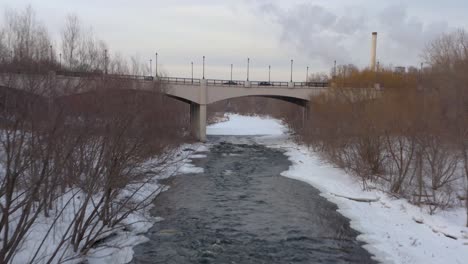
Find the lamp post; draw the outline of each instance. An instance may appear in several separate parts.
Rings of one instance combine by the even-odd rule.
[[[291,58],[291,71],[290,78],[290,82],[293,82],[293,61]]]
[[[191,81],[193,84],[193,62],[191,62]]]
[[[152,73],[152,59],[150,59],[150,74],[149,74],[151,77]]]
[[[268,81],[270,84],[270,80],[271,78],[270,79],[271,75],[271,65],[269,65],[268,77]]]
[[[231,83],[232,81],[233,77],[232,79],[233,68],[233,64],[231,64],[231,68],[230,77]]]
[[[204,80],[205,78],[205,56],[203,56],[203,76],[202,76]]]
[[[306,80],[305,78],[306,84],[308,82],[309,68],[309,66],[307,66],[306,75]]]
[[[158,54],[156,51],[155,56],[155,78],[158,78],[158,68],[157,70],[158,66]]]
[[[250,58],[247,58],[247,81],[249,81],[249,72],[250,62]]]

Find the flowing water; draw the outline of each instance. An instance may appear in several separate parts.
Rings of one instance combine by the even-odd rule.
[[[357,232],[350,228],[348,220],[336,212],[337,207],[319,195],[319,191],[305,183],[280,176],[291,164],[282,151],[255,144],[235,144],[224,142],[222,137],[211,137],[210,141],[215,142],[207,154],[207,158],[194,160],[196,165],[204,168],[204,173],[178,176],[164,181],[171,188],[159,196],[155,203],[154,215],[164,218],[161,222],[156,223],[147,235],[151,241],[135,247],[134,263],[311,263],[375,263],[368,252],[362,248],[362,243],[356,240]]]

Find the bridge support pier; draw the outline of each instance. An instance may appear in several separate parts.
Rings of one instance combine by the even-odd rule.
[[[207,109],[207,105],[202,105],[194,103],[190,103],[190,119],[191,131],[192,135],[202,142],[206,142],[206,127]]]

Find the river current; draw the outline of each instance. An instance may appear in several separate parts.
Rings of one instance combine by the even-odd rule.
[[[212,145],[206,158],[194,160],[194,164],[205,169],[204,173],[181,175],[164,180],[163,184],[170,185],[169,189],[161,194],[155,202],[155,207],[152,213],[164,219],[154,225],[146,235],[150,241],[135,247],[134,263],[256,263],[375,263],[368,252],[362,248],[363,244],[356,239],[359,233],[350,228],[349,220],[338,213],[336,206],[320,196],[320,192],[308,184],[281,176],[281,172],[288,170],[291,163],[281,149],[272,149],[258,144],[235,144],[224,141],[222,137],[211,136]]]

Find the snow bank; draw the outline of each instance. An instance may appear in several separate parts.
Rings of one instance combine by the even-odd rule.
[[[156,168],[155,164],[161,164],[161,160],[155,159],[149,160],[141,165],[141,170],[156,172],[140,183],[127,185],[121,194],[123,200],[133,194],[132,203],[143,203],[149,205],[140,210],[129,214],[115,230],[106,230],[113,235],[108,237],[97,247],[90,250],[86,256],[76,256],[69,246],[63,247],[59,254],[68,263],[79,263],[102,264],[107,263],[112,264],[129,263],[133,257],[133,247],[148,240],[144,235],[159,218],[151,216],[152,201],[157,194],[168,188],[159,184],[157,180],[179,174],[204,172],[202,168],[198,168],[191,164],[190,156],[196,156],[199,151],[208,152],[207,146],[199,144],[184,145],[170,153],[164,165]],[[60,204],[64,205],[63,213],[58,216],[60,221],[56,223],[52,231],[49,230],[55,218],[54,212],[51,212],[52,216],[47,218],[41,215],[33,225],[12,263],[29,263],[36,251],[41,247],[36,262],[41,263],[41,259],[46,259],[52,254],[59,244],[63,235],[67,233],[67,227],[71,224],[76,213],[75,205],[78,209],[82,199],[80,199],[81,189],[71,189],[58,199]],[[94,200],[99,200],[99,194],[95,194]],[[91,203],[87,213],[93,210]]]
[[[145,235],[155,222],[162,220],[161,218],[151,216],[150,212],[153,206],[152,205],[145,208],[140,212],[133,213],[126,218],[124,224],[129,226],[127,230],[119,232],[116,237],[109,241],[102,247],[91,251],[87,259],[90,264],[114,264],[127,263],[132,260],[134,252],[132,247],[145,242],[149,239]],[[167,190],[168,186],[161,186],[157,181],[175,175],[197,173],[203,173],[203,168],[196,167],[192,164],[190,158],[199,157],[203,154],[195,154],[197,153],[210,151],[207,146],[198,143],[196,144],[186,144],[181,146],[176,152],[176,157],[167,162],[167,166],[162,171],[159,175],[155,175],[139,192],[142,200],[156,191],[159,192]],[[154,162],[148,161],[147,166]]]
[[[324,163],[319,159],[317,154],[304,147],[293,143],[286,134],[287,129],[277,120],[269,118],[229,115],[230,121],[208,127],[208,133],[218,135],[251,135],[266,134],[270,136],[260,136],[255,138],[255,143],[263,144],[269,147],[284,149],[293,165],[281,175],[290,178],[300,180],[312,185],[321,191],[321,195],[338,206],[338,211],[346,217],[350,219],[352,228],[362,233],[358,239],[366,243],[365,248],[370,252],[375,255],[377,260],[386,263],[399,263],[403,264],[416,263],[432,264],[447,263],[468,263],[468,228],[464,227],[464,222],[466,215],[463,208],[446,211],[431,216],[424,209],[411,205],[408,201],[401,199],[395,199],[379,191],[363,191],[357,179],[341,170]],[[378,200],[370,203],[354,201],[344,197],[363,199]],[[229,137],[231,143],[236,139]],[[246,143],[243,138],[242,143]]]
[[[340,213],[351,219],[351,227],[363,233],[357,238],[368,244],[364,247],[376,256],[377,260],[387,263],[435,263],[467,263],[468,257],[468,245],[463,244],[468,242],[468,237],[463,237],[468,233],[468,229],[463,227],[465,213],[462,208],[432,216],[420,208],[410,204],[405,200],[392,198],[379,191],[363,191],[357,179],[336,168],[321,162],[314,153],[310,153],[306,148],[298,146],[292,143],[285,143],[288,148],[286,153],[293,163],[289,170],[283,173],[283,176],[307,182],[322,191],[321,195],[338,206]],[[380,198],[377,202],[367,203],[350,200],[341,196],[356,198],[371,199]],[[446,235],[458,238],[457,240],[447,237]]]

